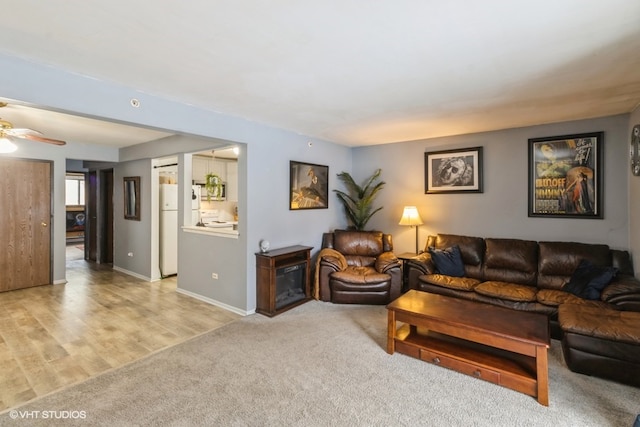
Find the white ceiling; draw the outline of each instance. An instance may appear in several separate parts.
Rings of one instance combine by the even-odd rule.
[[[210,0],[134,2],[127,0],[92,2],[84,0],[23,0],[12,3],[3,17],[0,50],[85,75],[126,85],[144,92],[347,145],[365,145],[476,132],[632,112],[640,102],[640,0],[541,0],[524,2],[509,0],[274,0],[270,1]]]

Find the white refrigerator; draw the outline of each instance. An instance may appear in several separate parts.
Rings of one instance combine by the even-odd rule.
[[[159,252],[160,260],[159,264],[161,276],[164,277],[177,274],[178,242],[178,184],[160,184],[160,231],[159,235],[160,243],[160,248]],[[191,206],[192,218],[192,226],[198,222],[198,218],[200,203],[200,186],[192,186]]]

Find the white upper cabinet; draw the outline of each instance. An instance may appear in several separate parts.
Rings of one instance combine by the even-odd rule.
[[[226,166],[227,168],[226,172],[227,180],[227,189],[226,187],[227,195],[227,200],[234,202],[237,202],[238,198],[238,163],[233,161],[229,161]]]
[[[204,157],[196,156],[192,156],[192,178],[195,183],[204,183],[206,175],[209,170],[209,159]]]
[[[192,161],[193,181],[197,183],[204,183],[207,174],[212,173],[220,176],[224,183],[227,179],[227,161],[228,160],[213,159],[201,156],[193,156]]]

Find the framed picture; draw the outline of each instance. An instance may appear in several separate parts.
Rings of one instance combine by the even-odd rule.
[[[324,209],[328,208],[328,166],[294,161],[290,161],[290,201],[289,205],[291,210],[310,209]]]
[[[482,176],[482,159],[483,147],[474,147],[470,148],[432,152],[425,153],[425,194],[446,193],[455,193],[468,192],[483,193]]]
[[[602,183],[603,179],[602,162],[602,148],[604,137],[603,132],[529,139],[528,153],[529,165],[528,198],[529,217],[593,218],[602,219]]]

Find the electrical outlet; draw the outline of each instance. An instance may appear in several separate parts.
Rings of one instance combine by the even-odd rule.
[[[218,279],[218,274],[216,273],[212,273],[211,275],[212,279]]]
[[[133,252],[128,252],[127,256],[129,257],[133,257],[134,256]]]

